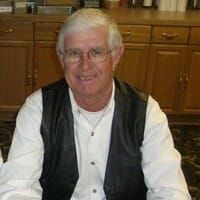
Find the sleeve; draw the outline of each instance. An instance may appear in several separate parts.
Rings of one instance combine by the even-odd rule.
[[[0,200],[37,200],[41,199],[42,189],[39,183],[39,179],[41,175],[42,170],[43,156],[43,145],[42,138],[40,134],[40,130],[42,107],[42,99],[41,90],[38,90],[25,100],[26,101],[20,110],[18,114],[12,142],[7,162],[3,164],[2,169],[0,175]]]
[[[169,128],[167,119],[165,114],[161,110],[157,102],[150,96],[148,100],[145,128],[144,135],[144,139],[141,147],[142,157],[142,167],[144,175],[145,182],[147,186],[148,190],[147,195],[147,200],[182,200],[190,200],[191,198],[189,194],[185,179],[181,167],[181,157],[178,151],[174,147],[173,139]]]
[[[1,170],[3,165],[3,160],[1,150],[0,148],[0,172],[1,174]]]

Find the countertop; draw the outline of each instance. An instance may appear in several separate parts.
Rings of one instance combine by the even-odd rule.
[[[138,8],[118,8],[114,9],[103,9],[105,12],[111,14],[118,24],[133,24],[154,25],[158,25],[191,26],[200,26],[200,10],[188,10],[185,12],[178,12],[160,11],[156,10],[158,9]],[[28,14],[15,14],[9,13],[7,14],[0,14],[0,22],[14,21],[21,22],[19,21],[32,22],[62,22],[68,17],[64,15],[50,15]]]

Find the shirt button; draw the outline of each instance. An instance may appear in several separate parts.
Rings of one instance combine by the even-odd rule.
[[[93,189],[93,193],[96,193],[98,191],[95,189]]]
[[[90,162],[91,165],[95,165],[95,162],[93,161]]]

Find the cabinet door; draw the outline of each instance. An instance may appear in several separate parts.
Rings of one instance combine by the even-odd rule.
[[[126,45],[125,43],[125,51],[123,56],[115,72],[115,76],[118,78],[127,82],[131,85],[136,87],[144,91],[145,82],[146,74],[146,69],[148,57],[149,50],[149,46],[148,45],[136,44],[127,43]]]
[[[188,49],[188,55],[187,53],[188,61],[189,61],[187,66],[186,71],[184,78],[185,86],[184,100],[182,106],[183,113],[196,114],[200,114],[200,46],[190,46]]]
[[[1,110],[0,116],[4,111],[9,112],[13,112],[17,111],[24,101],[26,96],[31,92],[32,86],[32,79],[31,81],[32,73],[32,52],[33,46],[32,42],[4,41],[0,41],[0,112]]]
[[[63,73],[56,54],[56,44],[55,42],[45,41],[39,41],[35,43],[34,56],[35,54],[34,61],[33,81],[33,90],[35,90],[49,83],[53,82],[57,80],[63,76]]]
[[[159,102],[161,107],[166,113],[171,114],[178,113],[180,109],[179,106],[179,101],[180,95],[182,91],[182,75],[185,63],[186,51],[187,47],[183,45],[155,45],[152,45],[151,50],[149,69],[148,74],[147,89],[150,94]]]

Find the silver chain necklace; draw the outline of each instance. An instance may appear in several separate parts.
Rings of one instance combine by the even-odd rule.
[[[81,111],[84,109],[78,108],[78,112],[80,116],[80,113],[83,117],[88,123],[92,128],[91,132],[91,136],[94,136],[95,130],[100,123],[103,119],[107,110],[108,110],[108,106],[107,104],[104,108],[100,117],[94,126],[92,127],[90,120],[85,116],[84,111]]]

